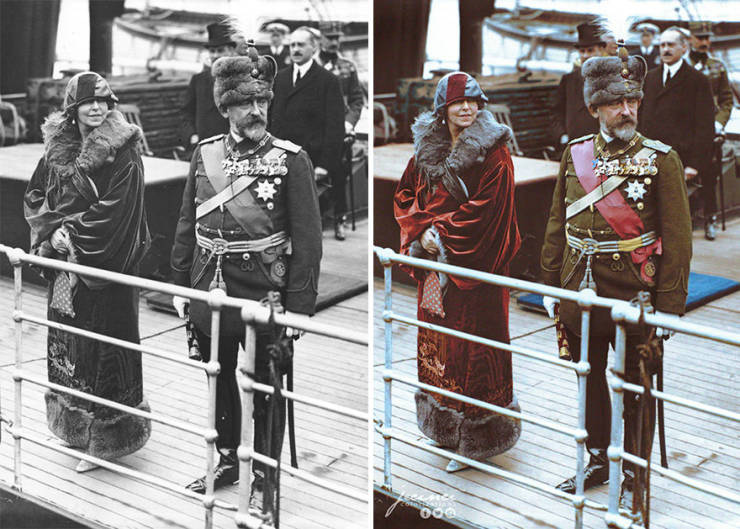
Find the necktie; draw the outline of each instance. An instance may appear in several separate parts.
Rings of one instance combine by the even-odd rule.
[[[295,81],[294,82],[294,86],[296,86],[300,80],[301,78],[301,74],[300,70],[297,70],[296,73]]]
[[[664,84],[664,86],[667,86],[671,78],[671,74],[670,70],[668,70],[666,76]]]

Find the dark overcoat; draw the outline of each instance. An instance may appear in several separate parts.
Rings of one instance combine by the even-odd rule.
[[[658,68],[648,71],[644,84],[644,97],[639,111],[638,130],[647,137],[661,141],[673,147],[680,157],[684,167],[692,167],[701,172],[707,170],[714,132],[714,103],[709,81],[706,76],[694,69],[684,61],[674,77],[668,82],[667,86],[663,87],[663,68]]]
[[[649,53],[645,54],[639,46],[634,48],[629,54],[642,57],[645,59],[648,69],[654,69],[662,64],[660,56],[660,50],[658,45],[653,45],[653,46]]]
[[[553,129],[556,143],[563,134],[567,134],[570,141],[588,134],[595,133],[599,130],[598,120],[591,116],[585,104],[583,93],[584,81],[579,68],[562,76],[560,83],[556,92],[555,101],[553,108]]]
[[[270,117],[270,131],[277,137],[289,140],[301,146],[308,154],[315,167],[322,167],[330,172],[339,170],[344,136],[344,103],[338,78],[333,74],[314,62],[301,80],[293,87],[293,68],[285,68],[277,73],[273,89],[274,95]]]
[[[185,145],[189,145],[189,139],[195,132],[201,141],[215,135],[228,132],[229,126],[228,120],[221,115],[214,101],[213,87],[214,81],[210,72],[210,68],[205,68],[204,70],[192,76],[186,92],[186,99],[182,110],[183,118],[182,141]]]

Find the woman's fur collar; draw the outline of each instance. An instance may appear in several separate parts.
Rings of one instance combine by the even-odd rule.
[[[505,143],[511,136],[511,129],[505,125],[497,123],[488,110],[481,110],[472,124],[462,131],[453,149],[450,150],[451,139],[447,125],[442,123],[437,114],[427,111],[418,116],[411,128],[413,133],[416,165],[432,183],[440,182],[444,171],[443,163],[446,158],[453,173],[459,175],[477,163],[481,163],[490,149]]]
[[[138,126],[128,123],[119,111],[111,110],[101,125],[90,132],[83,142],[77,125],[72,123],[61,111],[49,114],[41,128],[45,146],[46,165],[63,181],[69,180],[75,169],[75,161],[83,174],[90,175],[107,163],[112,162],[119,150],[130,143],[138,142],[142,136],[141,130]]]

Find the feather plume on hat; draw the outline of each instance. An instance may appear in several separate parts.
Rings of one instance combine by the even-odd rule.
[[[241,104],[255,98],[264,98],[272,101],[273,95],[272,88],[277,69],[277,64],[274,58],[268,55],[264,56],[259,55],[252,39],[247,39],[244,26],[236,18],[228,18],[223,22],[230,27],[232,38],[236,43],[236,55],[219,58],[212,64],[211,71],[214,81],[214,100],[218,108],[225,108],[229,106]]]

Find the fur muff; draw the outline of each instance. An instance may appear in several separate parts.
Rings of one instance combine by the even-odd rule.
[[[630,56],[626,62],[617,57],[596,57],[588,59],[583,65],[581,70],[584,80],[584,101],[587,106],[597,106],[610,103],[625,98],[637,98],[642,99],[644,95],[642,88],[647,69],[645,60],[639,56]],[[626,77],[622,75],[625,68],[627,72]]]
[[[443,165],[446,159],[453,173],[459,175],[475,165],[483,162],[489,150],[505,144],[510,138],[512,133],[510,128],[497,122],[488,110],[480,110],[475,121],[461,132],[455,145],[451,150],[451,139],[447,125],[442,123],[438,115],[431,111],[425,112],[418,116],[412,126],[412,133],[414,138],[415,164],[432,184],[440,182],[445,170]]]
[[[118,411],[107,419],[96,418],[93,413],[73,405],[68,396],[48,390],[45,395],[48,427],[55,435],[69,444],[93,456],[108,460],[118,458],[132,453],[142,448],[151,435],[151,422],[147,419]],[[145,399],[136,408],[144,411],[151,411]]]
[[[417,424],[422,433],[437,442],[442,446],[450,449],[463,456],[478,460],[486,459],[509,450],[515,445],[521,434],[521,420],[501,415],[493,414],[474,419],[467,418],[462,412],[443,406],[428,393],[417,390],[415,397],[417,413]],[[515,395],[507,408],[513,411],[521,411]]]
[[[138,142],[143,136],[141,129],[136,125],[128,123],[119,111],[111,110],[101,125],[92,130],[83,141],[77,125],[71,122],[63,112],[54,112],[47,117],[41,128],[45,146],[45,159],[50,171],[64,183],[74,174],[75,164],[86,175],[90,175],[108,163],[112,162],[120,149],[133,142]]]

